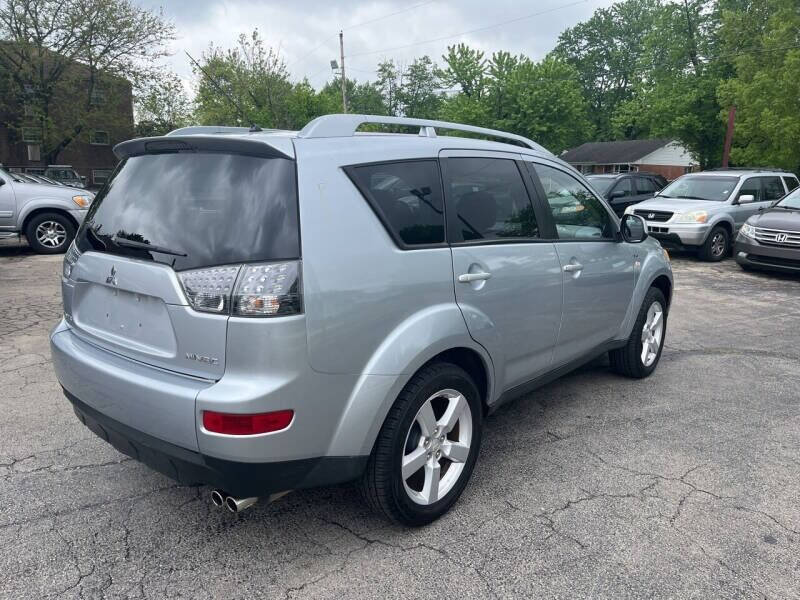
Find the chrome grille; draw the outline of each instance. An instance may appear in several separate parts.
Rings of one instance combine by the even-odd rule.
[[[669,220],[674,213],[673,212],[650,210],[643,210],[634,210],[634,214],[643,218],[648,221],[661,222],[665,222]]]
[[[800,248],[800,231],[790,231],[755,227],[755,238],[759,243],[773,246],[792,247],[796,247]]]

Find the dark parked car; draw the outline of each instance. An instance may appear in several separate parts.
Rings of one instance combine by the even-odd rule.
[[[625,173],[601,175],[591,175],[587,178],[596,191],[606,198],[618,216],[622,216],[627,207],[653,197],[656,192],[666,186],[667,182],[663,176],[658,174],[645,172]]]
[[[800,273],[800,188],[796,188],[784,197],[765,209],[750,217],[742,226],[736,241],[734,253],[737,262],[744,269],[757,268],[796,273]]]

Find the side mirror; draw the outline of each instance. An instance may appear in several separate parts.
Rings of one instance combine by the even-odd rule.
[[[744,204],[753,203],[755,200],[755,196],[750,194],[747,194],[739,196],[738,201],[737,199],[738,204]]]
[[[615,190],[609,195],[609,199],[611,200],[623,197],[625,196],[625,192],[621,190]]]
[[[642,243],[648,236],[646,223],[642,217],[632,214],[625,214],[620,223],[620,233],[623,241],[631,243]]]

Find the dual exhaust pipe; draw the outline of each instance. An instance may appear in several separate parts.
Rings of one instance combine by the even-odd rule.
[[[220,508],[224,506],[232,513],[237,514],[256,504],[261,498],[257,497],[237,498],[219,489],[214,489],[211,493],[211,500],[213,505]],[[289,493],[289,491],[285,491],[272,494],[267,497],[267,502],[272,502],[280,498]]]
[[[259,499],[258,497],[236,498],[221,490],[216,489],[211,492],[211,500],[213,505],[217,507],[221,507],[225,506],[229,511],[235,514],[241,512],[255,504]]]

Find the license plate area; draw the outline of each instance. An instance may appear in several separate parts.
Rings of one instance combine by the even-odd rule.
[[[177,350],[176,338],[166,305],[161,298],[93,283],[77,283],[72,306],[74,324],[83,331],[105,342],[147,355],[168,358],[175,357]]]

